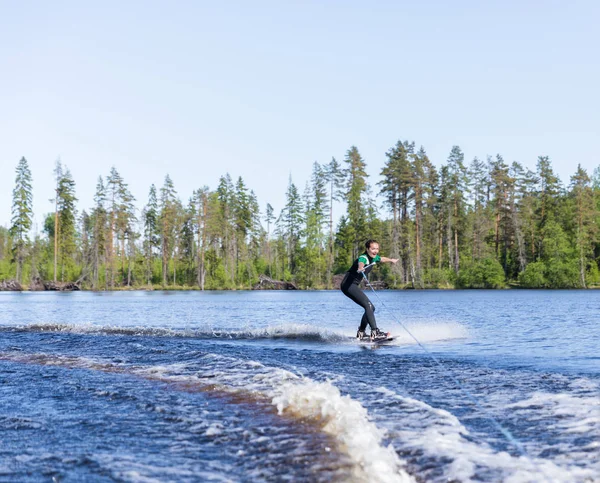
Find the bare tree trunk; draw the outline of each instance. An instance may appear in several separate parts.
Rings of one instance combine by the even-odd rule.
[[[443,249],[443,229],[440,221],[439,230],[439,234],[438,241],[439,239],[438,264],[438,269],[442,270]]]
[[[17,256],[16,277],[16,279],[19,284],[21,283],[21,269],[23,261],[22,259],[21,250],[22,250],[20,246],[19,245]]]
[[[55,208],[55,218],[54,241],[54,282],[58,281],[57,280],[57,273],[58,251],[58,238],[59,234],[58,211],[58,189],[57,192]]]
[[[518,257],[519,261],[520,271],[523,271],[526,267],[527,264],[525,252],[525,246],[523,236],[519,223],[518,215],[514,209],[512,219],[513,217],[513,222],[517,243]]]
[[[479,257],[478,250],[479,252],[478,242],[479,220],[478,222],[477,208],[476,210],[475,219],[473,224],[472,253],[472,261],[473,261],[480,258]]]
[[[172,260],[173,264],[173,286],[176,286],[176,251],[174,248]]]
[[[580,244],[580,274],[582,286],[584,288],[588,288],[586,287],[585,274],[585,259],[583,251],[583,248]]]
[[[203,194],[203,226],[202,235],[201,258],[201,265],[200,269],[201,277],[201,290],[204,291],[205,283],[205,273],[206,275],[205,266],[205,261],[206,231],[207,209],[207,199],[206,194]]]
[[[94,250],[93,257],[92,280],[92,287],[95,291],[97,288],[99,275],[98,272],[99,261],[98,244],[96,240],[95,239],[93,250]]]
[[[167,244],[165,235],[163,232],[162,236],[163,240],[162,241],[162,282],[163,288],[167,286],[168,259],[167,248]]]
[[[455,273],[458,273],[460,260],[459,259],[458,231],[457,227],[458,221],[458,204],[455,198],[454,205],[454,227],[453,225],[454,231],[454,267]]]
[[[578,229],[577,238],[579,247],[580,257],[580,274],[582,286],[584,288],[586,288],[585,273],[585,261],[583,241],[583,209],[581,199],[578,199]]]
[[[130,236],[128,241],[129,241],[128,265],[127,284],[127,286],[131,286],[132,272],[132,264],[131,262],[132,258],[135,258],[135,243],[133,237]]]
[[[416,238],[416,276],[417,282],[420,288],[423,288],[422,276],[421,259],[421,214],[421,192],[419,188],[416,193],[415,208],[415,216]]]
[[[454,268],[456,273],[460,272],[459,271],[460,265],[459,253],[458,236],[458,231],[455,227],[454,232],[454,249],[455,253],[454,258]]]
[[[329,235],[327,267],[327,275],[326,288],[329,289],[331,288],[332,278],[333,256],[333,185],[330,192],[331,193],[330,197],[329,230]]]
[[[447,238],[449,262],[449,269],[454,269],[454,259],[453,261],[454,255],[453,243],[452,228],[452,216],[451,212],[448,213],[447,230]]]

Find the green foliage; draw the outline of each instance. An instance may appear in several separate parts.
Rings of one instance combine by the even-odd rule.
[[[564,230],[556,220],[549,220],[542,230],[543,235],[542,248],[542,258],[546,261],[562,261],[573,256],[573,245]]]
[[[16,171],[17,174],[13,193],[12,216],[10,234],[12,237],[13,245],[12,249],[13,257],[16,263],[16,278],[18,282],[22,282],[23,278],[22,274],[24,261],[26,254],[26,248],[29,241],[28,234],[32,224],[33,211],[32,210],[32,189],[31,185],[32,179],[26,158],[22,157],[18,164]]]
[[[439,172],[429,160],[423,147],[417,150],[414,142],[400,140],[388,152],[379,187],[384,206],[377,205],[369,186],[366,164],[355,145],[346,152],[343,167],[333,158],[327,166],[314,162],[310,179],[301,193],[289,177],[285,206],[278,215],[269,203],[262,215],[257,197],[240,176],[234,184],[229,173],[221,177],[215,191],[205,186],[195,191],[187,204],[182,203],[168,174],[159,193],[153,184],[139,224],[129,188],[113,166],[105,184],[100,176],[92,208],[77,215],[74,178],[59,161],[56,166],[56,210],[43,218],[43,231],[31,239],[31,178],[24,157],[19,164],[13,199],[12,229],[0,227],[0,276],[21,278],[25,283],[33,277],[74,281],[81,277],[87,289],[123,289],[125,285],[140,287],[231,289],[251,288],[261,274],[298,284],[302,288],[330,288],[333,274],[346,272],[370,237],[379,240],[383,256],[400,259],[398,264],[381,266],[372,276],[396,288],[500,288],[517,280],[522,288],[572,288],[600,285],[600,168],[591,177],[579,166],[568,187],[562,186],[547,157],[539,157],[535,172],[515,163],[507,165],[500,154],[485,161],[474,159],[467,170],[462,150],[455,145]],[[333,221],[334,200],[346,204],[336,228]]]
[[[75,263],[74,258],[77,250],[76,209],[75,182],[68,168],[62,166],[61,161],[57,161],[55,172],[56,176],[56,192],[55,205],[56,209],[55,220],[58,229],[55,234],[57,251],[54,256],[58,266],[56,267],[58,271],[54,273],[55,279],[59,279],[64,282],[72,279],[73,269]]]
[[[545,276],[547,281],[546,288],[559,289],[582,288],[582,284],[579,275],[579,268],[575,260],[569,260],[565,261],[559,260],[554,260],[549,262],[546,266]]]
[[[423,281],[426,288],[453,288],[454,284],[455,274],[453,270],[447,269],[430,268],[424,271],[423,277]]]
[[[588,269],[586,273],[586,282],[587,286],[596,286],[600,285],[600,270],[596,261],[593,261]]]
[[[548,262],[542,262],[542,261],[530,263],[526,268],[519,276],[519,282],[521,287],[526,288],[541,288],[558,289],[581,288],[581,282],[577,262],[573,260],[564,261],[555,259]]]
[[[518,279],[520,286],[524,288],[546,288],[547,282],[545,275],[546,270],[545,263],[541,261],[529,263],[525,270],[519,274]]]
[[[351,230],[348,224],[346,217],[342,217],[339,222],[334,244],[335,250],[335,255],[333,272],[337,274],[345,272],[352,263],[353,249],[353,242]]]
[[[345,160],[347,167],[345,172],[347,173],[347,193],[346,191],[348,231],[349,240],[352,244],[351,248],[353,257],[358,255],[362,249],[361,244],[365,238],[365,234],[367,226],[367,193],[368,189],[366,168],[366,164],[356,147],[352,146],[347,152]]]
[[[11,264],[9,259],[4,259],[0,260],[0,281],[1,281],[14,278],[15,274],[14,267],[15,266]]]
[[[493,258],[486,258],[467,265],[461,268],[457,276],[456,283],[458,288],[490,289],[495,288],[501,288],[505,287],[505,276],[503,268],[497,259]]]

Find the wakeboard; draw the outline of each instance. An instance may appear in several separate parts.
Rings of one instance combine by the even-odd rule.
[[[359,343],[364,344],[379,344],[388,343],[396,339],[389,332],[386,339],[371,340],[371,338],[367,336],[362,339],[359,339],[355,337],[351,337],[351,338]]]

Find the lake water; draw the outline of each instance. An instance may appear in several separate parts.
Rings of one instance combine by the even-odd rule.
[[[512,291],[386,291],[368,294],[375,305],[379,327],[398,336],[392,343],[376,347],[353,340],[363,310],[337,291],[303,292],[226,292],[0,293],[0,481],[126,482],[265,481],[405,481],[600,482],[600,291]],[[422,343],[417,345],[400,323]]]

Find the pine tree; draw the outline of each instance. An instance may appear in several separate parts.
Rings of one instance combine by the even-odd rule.
[[[342,201],[344,197],[344,188],[346,183],[345,174],[341,166],[333,156],[326,169],[326,174],[329,185],[329,231],[328,248],[327,271],[326,279],[327,281],[327,288],[331,288],[332,275],[334,260],[334,243],[333,220],[333,209],[334,201]]]
[[[440,209],[439,200],[439,174],[433,164],[430,164],[426,172],[426,177],[424,185],[425,203],[423,221],[424,247],[426,264],[426,268],[431,269],[435,268],[437,259],[438,233],[438,218]]]
[[[192,196],[188,201],[188,205],[182,211],[181,225],[179,241],[179,246],[180,258],[184,266],[183,282],[186,284],[194,285],[195,262],[196,258],[195,235],[197,231],[195,224],[197,217],[195,200]]]
[[[273,275],[272,265],[271,246],[271,226],[276,219],[274,214],[274,210],[271,204],[267,203],[265,215],[265,220],[267,224],[267,232],[266,236],[267,250],[267,260],[268,274],[271,278]]]
[[[244,272],[248,274],[248,247],[249,235],[253,227],[253,221],[250,204],[250,199],[248,190],[242,178],[238,177],[233,195],[233,221],[235,228],[234,236],[235,238],[235,258],[234,256],[235,266],[234,271],[236,275],[237,282],[241,283],[244,276]]]
[[[560,180],[555,174],[552,168],[550,159],[546,156],[539,156],[537,162],[537,173],[539,181],[538,195],[539,197],[539,206],[537,215],[538,221],[538,229],[540,234],[539,241],[539,253],[543,258],[544,235],[546,225],[555,219],[559,195],[562,189]]]
[[[61,168],[61,175],[58,181],[57,198],[58,228],[56,238],[58,241],[58,248],[60,267],[61,281],[66,281],[68,276],[67,270],[74,268],[74,257],[76,250],[76,239],[77,235],[76,230],[76,205],[77,199],[75,195],[75,183],[69,169],[65,167],[63,171]]]
[[[234,259],[235,251],[235,234],[233,225],[234,189],[232,180],[228,172],[226,175],[221,177],[217,189],[217,196],[219,204],[219,209],[218,216],[216,220],[220,226],[219,230],[221,241],[221,248],[225,264],[225,274],[228,280],[228,286],[234,282],[235,274],[235,263]]]
[[[305,210],[304,219],[305,223],[304,232],[305,247],[303,260],[304,270],[304,276],[306,285],[312,287],[316,285],[321,285],[323,269],[321,265],[324,260],[323,256],[325,248],[325,242],[323,228],[326,222],[326,213],[328,210],[328,199],[327,187],[328,183],[326,169],[316,162],[314,162],[313,167],[310,184],[307,184],[305,196]]]
[[[113,166],[107,179],[107,183],[108,219],[107,255],[108,281],[111,289],[114,289],[115,283],[115,269],[116,249],[115,236],[117,229],[116,225],[117,223],[119,200],[120,187],[123,181],[120,175],[114,166]]]
[[[249,200],[249,208],[251,223],[249,233],[248,261],[247,265],[248,279],[251,284],[255,282],[258,278],[258,271],[264,273],[265,257],[265,247],[266,233],[261,223],[261,213],[258,199],[254,191],[250,189]]]
[[[496,256],[500,261],[506,273],[507,271],[508,242],[507,240],[510,235],[510,216],[509,193],[513,184],[513,180],[509,175],[509,167],[504,161],[502,157],[498,154],[490,166],[490,178],[493,208],[494,210],[494,243]],[[504,244],[500,253],[500,241],[502,237]]]
[[[82,212],[80,219],[80,237],[79,250],[81,259],[82,273],[77,282],[82,282],[87,279],[92,271],[94,254],[93,249],[93,217],[89,215],[85,209]]]
[[[144,226],[144,233],[143,248],[145,264],[145,280],[148,285],[152,284],[154,261],[156,254],[159,251],[161,238],[159,228],[159,218],[157,192],[155,185],[152,184],[149,191],[148,200],[142,215]]]
[[[106,201],[106,187],[105,189],[103,178],[100,176],[97,183],[94,199],[95,205],[91,214],[91,218],[93,226],[92,233],[92,239],[91,243],[93,255],[92,262],[92,289],[98,289],[100,280],[100,269],[106,259],[107,243],[107,225],[108,219],[105,205]],[[108,281],[105,275],[104,280],[104,286],[106,290]]]
[[[539,250],[538,238],[539,234],[537,219],[537,215],[539,203],[539,199],[537,191],[539,179],[534,171],[527,169],[524,173],[521,178],[517,180],[517,188],[519,192],[518,201],[518,205],[519,217],[523,232],[526,258],[526,263],[535,261]]]
[[[425,221],[424,222],[426,208],[425,207],[426,201],[428,197],[428,182],[433,166],[422,146],[417,153],[412,156],[412,174],[411,178],[413,183],[412,190],[414,194],[414,227],[415,239],[414,243],[415,247],[415,283],[419,288],[423,288],[423,278],[422,257],[423,237]]]
[[[451,266],[458,274],[460,261],[459,250],[459,233],[461,230],[461,223],[464,218],[465,198],[468,191],[468,175],[466,167],[464,165],[464,155],[459,146],[453,146],[447,161],[448,169],[448,177],[450,200],[448,216],[448,241],[449,257]]]
[[[174,258],[176,237],[178,208],[178,201],[176,192],[172,181],[167,173],[163,186],[160,191],[160,205],[159,224],[161,240],[162,270],[162,284],[164,288],[168,285],[169,268],[169,260]]]
[[[13,257],[16,263],[16,279],[20,284],[22,281],[22,273],[26,252],[26,248],[29,241],[28,233],[32,225],[32,218],[33,214],[32,209],[32,188],[31,184],[32,180],[31,173],[26,158],[22,157],[17,166],[16,171],[16,175],[15,186],[13,190],[12,213],[11,226],[9,232],[11,236],[13,245],[12,249]]]
[[[282,212],[281,217],[284,228],[284,237],[286,241],[286,251],[288,263],[288,267],[290,274],[294,274],[296,267],[296,260],[298,253],[298,246],[300,241],[301,231],[303,221],[303,210],[302,201],[297,188],[293,182],[290,175],[286,197],[286,204]]]
[[[400,254],[401,262],[397,267],[403,282],[407,282],[410,271],[410,249],[411,243],[409,237],[409,203],[413,195],[414,173],[412,164],[415,146],[414,142],[400,141],[386,153],[387,161],[381,173],[383,180],[378,183],[382,186],[380,193],[384,195],[386,204],[392,212],[392,235],[390,252]]]
[[[444,256],[444,242],[446,242],[448,257],[447,261],[450,269],[453,269],[452,254],[452,246],[451,242],[452,238],[451,229],[452,214],[453,210],[451,187],[449,181],[450,176],[448,165],[442,165],[440,172],[440,187],[437,201],[436,220],[437,242],[438,252],[437,256],[438,262],[438,269],[441,270],[446,260]]]
[[[110,203],[109,210],[109,253],[110,279],[111,287],[114,287],[115,279],[115,261],[118,254],[121,262],[121,284],[127,283],[129,276],[125,277],[125,264],[127,257],[126,245],[128,238],[137,237],[133,228],[133,224],[136,220],[134,203],[135,199],[129,191],[127,184],[118,172],[114,166],[113,166],[107,179],[107,185]]]
[[[485,240],[488,230],[487,202],[489,190],[488,172],[485,163],[477,158],[474,158],[469,167],[470,188],[472,211],[472,240],[471,257],[472,261],[477,261],[485,258],[488,254]]]
[[[511,181],[509,196],[510,223],[511,223],[515,241],[515,253],[511,258],[517,263],[513,263],[513,266],[508,274],[508,278],[517,278],[519,273],[526,269],[527,261],[525,237],[522,225],[522,221],[519,215],[519,207],[521,203],[521,192],[522,194],[521,184],[524,177],[524,170],[520,163],[513,162],[509,171],[509,178]]]
[[[366,235],[366,220],[367,214],[366,210],[367,192],[367,181],[366,164],[355,146],[352,146],[347,152],[345,159],[347,166],[345,170],[347,183],[346,189],[346,193],[348,220],[348,228],[351,234],[352,246],[351,248],[352,258],[357,257],[363,240]]]
[[[54,174],[55,176],[55,196],[53,200],[55,205],[54,222],[53,236],[54,244],[54,266],[53,279],[55,283],[57,281],[58,265],[59,243],[59,211],[58,207],[59,201],[59,186],[60,180],[63,175],[63,170],[62,165],[60,159],[58,159],[55,164]]]
[[[571,193],[575,206],[575,242],[577,251],[580,281],[582,287],[586,288],[586,272],[589,264],[594,263],[593,256],[593,245],[598,233],[598,228],[595,223],[596,211],[591,183],[591,179],[579,163],[576,173],[571,178]]]
[[[197,251],[196,255],[197,259],[197,283],[201,290],[205,290],[206,269],[205,260],[206,262],[207,241],[208,229],[207,229],[209,210],[209,188],[205,186],[194,193],[196,220],[196,233],[197,239],[196,241]]]

